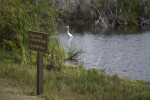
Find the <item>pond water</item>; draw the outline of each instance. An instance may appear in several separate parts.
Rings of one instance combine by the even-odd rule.
[[[108,30],[95,31],[93,27],[89,25],[78,26],[76,25],[69,25],[70,27],[70,33],[74,36],[73,38],[69,38],[66,32],[67,28],[66,30],[65,24],[58,26],[60,41],[64,47],[67,52],[71,47],[77,48],[76,49],[85,51],[85,53],[81,54],[78,59],[79,59],[78,62],[65,62],[68,63],[75,64],[79,64],[83,63],[84,68],[90,69],[94,68],[99,69],[104,69],[106,73],[112,75],[116,74],[124,77],[133,79],[144,80],[150,82],[150,31],[141,31],[141,29],[133,28],[126,29],[112,30],[108,29]]]

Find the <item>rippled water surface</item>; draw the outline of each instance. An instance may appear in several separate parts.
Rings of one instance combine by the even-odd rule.
[[[138,79],[149,81],[150,81],[150,31],[133,31],[132,33],[132,28],[127,30],[130,30],[128,31],[120,31],[110,30],[112,31],[101,30],[101,32],[97,32],[93,31],[92,27],[89,27],[85,28],[80,26],[80,27],[71,26],[70,28],[70,32],[75,37],[71,38],[67,37],[66,29],[65,25],[59,27],[60,36],[60,40],[66,51],[71,47],[74,47],[78,49],[78,50],[81,49],[86,52],[82,54],[79,58],[79,62],[73,64],[79,64],[83,62],[85,68],[90,69],[88,68],[105,69],[106,73],[111,75],[116,74],[120,75],[118,76],[123,76],[127,78]],[[72,62],[67,62],[70,63],[74,63]]]

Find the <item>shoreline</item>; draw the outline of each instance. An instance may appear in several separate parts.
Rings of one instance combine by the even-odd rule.
[[[134,100],[140,98],[140,99],[149,100],[150,98],[149,83],[145,83],[144,81],[135,81],[114,75],[113,76],[104,74],[101,70],[94,70],[96,69],[87,70],[79,66],[67,65],[62,65],[64,66],[60,71],[53,69],[44,69],[44,91],[42,95],[39,96],[45,99],[51,99],[55,100],[59,99],[64,100],[71,98],[74,100],[75,99],[87,99],[85,100],[98,99],[107,100],[111,98],[111,100],[116,100],[116,99],[120,100],[121,98],[127,100]],[[14,62],[13,60],[4,58],[0,63],[0,78],[7,79],[11,79],[13,83],[14,82],[16,81],[26,90],[28,95],[36,95],[36,65],[31,65],[33,64]]]

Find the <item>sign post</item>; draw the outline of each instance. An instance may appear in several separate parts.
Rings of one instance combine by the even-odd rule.
[[[28,37],[28,49],[30,50],[37,51],[37,95],[39,95],[43,93],[43,53],[46,53],[44,54],[48,53],[48,36],[49,38],[48,34],[40,32],[30,31],[29,30]]]
[[[37,95],[39,95],[43,93],[43,54],[41,53],[37,53]]]

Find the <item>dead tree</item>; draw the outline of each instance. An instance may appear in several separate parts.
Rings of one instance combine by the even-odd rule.
[[[96,26],[99,26],[104,28],[108,28],[108,25],[105,20],[102,16],[99,10],[97,9],[96,8],[93,4],[88,4],[90,5],[92,9],[94,9],[96,13],[99,17],[98,19],[95,23]]]
[[[144,17],[148,17],[149,12],[148,11],[148,0],[141,0],[141,6],[142,10],[141,15]]]
[[[141,7],[142,11],[141,12],[140,25],[140,26],[144,27],[142,26],[150,26],[150,20],[149,15],[150,17],[149,12],[150,12],[148,8],[149,2],[148,0],[141,0]]]

